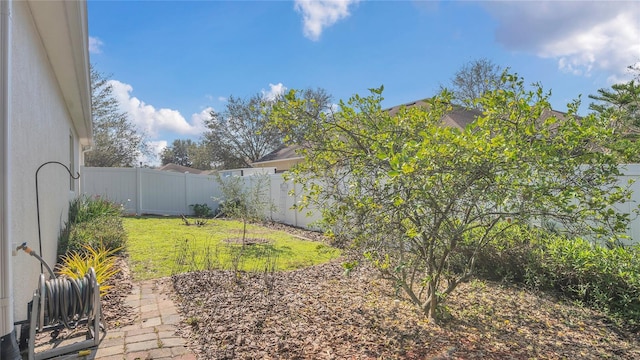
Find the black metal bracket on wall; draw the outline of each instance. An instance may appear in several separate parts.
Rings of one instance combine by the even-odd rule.
[[[42,244],[41,231],[40,212],[39,205],[39,195],[38,174],[41,169],[45,166],[49,164],[56,164],[61,166],[68,171],[70,177],[75,180],[79,179],[80,175],[77,171],[75,177],[69,167],[62,163],[57,161],[49,161],[40,165],[37,169],[35,173],[35,183],[36,199],[37,221],[38,234],[39,246],[39,252],[40,256],[43,256]],[[40,264],[41,269],[41,273],[44,273],[44,268],[42,264]]]

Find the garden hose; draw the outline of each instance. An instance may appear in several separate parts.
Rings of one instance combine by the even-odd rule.
[[[28,247],[26,242],[17,247],[16,251],[22,250],[28,254],[34,257],[38,260],[45,266],[49,273],[51,278],[55,278],[55,274],[54,273],[50,267],[42,257],[35,252],[35,251]]]
[[[56,325],[61,323],[68,328],[75,328],[77,321],[84,317],[93,318],[95,311],[93,304],[93,300],[98,288],[97,280],[94,269],[90,268],[86,275],[79,279],[63,278],[57,278],[49,265],[33,250],[24,243],[17,248],[17,250],[22,250],[39,260],[46,268],[51,276],[50,280],[45,280],[43,273],[39,276],[38,290],[40,294],[39,328],[50,325]]]
[[[98,292],[95,271],[91,268],[89,272],[83,277],[79,279],[61,278],[55,278],[42,282],[44,277],[41,277],[39,288],[44,289],[44,293],[40,295],[45,298],[43,312],[45,316],[45,323],[39,326],[55,325],[61,323],[68,328],[75,328],[77,321],[85,317],[90,318],[94,317],[93,299],[97,290]]]

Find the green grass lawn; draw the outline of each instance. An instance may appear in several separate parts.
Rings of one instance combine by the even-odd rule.
[[[291,270],[326,262],[341,255],[339,250],[318,242],[302,240],[286,233],[255,225],[248,225],[246,238],[256,243],[242,247],[243,223],[238,221],[224,220],[209,220],[205,226],[186,226],[181,218],[163,217],[124,217],[123,222],[128,235],[127,249],[131,269],[136,280],[152,279],[189,271],[208,269],[237,269],[246,271]]]

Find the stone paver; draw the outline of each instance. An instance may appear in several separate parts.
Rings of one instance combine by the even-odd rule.
[[[133,308],[135,312],[135,323],[118,329],[108,330],[95,353],[94,360],[139,360],[148,359],[161,360],[165,359],[184,360],[197,360],[196,355],[187,348],[185,340],[178,336],[176,332],[180,317],[174,304],[165,294],[161,294],[160,290],[153,281],[147,281],[134,285],[131,294],[125,298],[125,303]]]

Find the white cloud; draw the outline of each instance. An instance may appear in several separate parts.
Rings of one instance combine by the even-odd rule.
[[[142,131],[152,139],[158,138],[160,132],[167,131],[182,135],[199,135],[205,131],[203,114],[208,108],[199,113],[192,116],[191,122],[187,122],[185,118],[176,110],[165,108],[156,109],[154,106],[147,104],[136,97],[130,96],[133,89],[131,85],[114,80],[110,80],[109,83],[113,88],[113,93],[119,104],[122,110],[126,112],[138,129]]]
[[[499,23],[496,33],[496,39],[508,49],[533,53],[539,57],[557,59],[559,69],[578,75],[589,76],[593,70],[602,70],[612,73],[612,77],[624,76],[626,67],[640,60],[640,2],[604,2],[570,1],[514,2],[488,2],[483,5],[495,16]]]
[[[227,100],[227,97],[221,96],[219,98],[218,96],[218,101],[223,102],[227,102],[228,98]]]
[[[273,100],[284,93],[287,88],[281,83],[275,84],[275,85],[270,83],[269,85],[270,89],[268,90],[262,89],[261,92],[263,97],[269,100]]]
[[[215,110],[211,107],[205,107],[201,112],[192,114],[191,117],[191,125],[195,128],[200,129],[199,132],[200,133],[204,132],[206,128],[206,120],[209,120],[211,117],[210,113]]]
[[[93,54],[98,54],[102,53],[102,49],[101,48],[104,43],[98,38],[89,36],[88,43],[89,41],[89,52]]]
[[[350,15],[349,7],[358,3],[361,0],[295,0],[294,9],[302,14],[304,27],[303,30],[305,36],[313,41],[317,41],[320,37],[324,29],[333,25],[340,20],[346,18]]]

